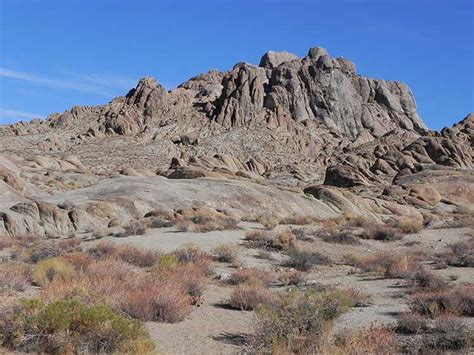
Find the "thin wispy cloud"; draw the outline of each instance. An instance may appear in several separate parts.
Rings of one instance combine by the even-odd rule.
[[[74,74],[77,78],[86,82],[109,88],[127,90],[132,88],[137,84],[137,80],[135,79],[117,76],[92,74],[86,75]]]
[[[36,118],[44,118],[44,115],[35,113],[27,112],[19,110],[0,108],[0,120],[7,119],[26,119],[30,120]]]
[[[130,88],[134,86],[133,80],[125,78],[111,76],[97,75],[89,75],[71,74],[69,78],[52,78],[30,73],[23,72],[0,67],[0,77],[12,79],[45,86],[48,87],[65,89],[89,93],[111,98],[115,96],[113,89],[120,89],[122,90]]]

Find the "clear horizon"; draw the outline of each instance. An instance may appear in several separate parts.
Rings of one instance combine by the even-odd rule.
[[[89,1],[3,0],[0,5],[0,125],[66,111],[74,106],[104,104],[134,87],[141,76],[152,76],[168,90],[194,76],[212,69],[228,70],[238,62],[244,61],[258,65],[261,55],[270,50],[285,50],[304,57],[310,47],[319,46],[326,48],[333,57],[347,57],[356,64],[358,73],[369,77],[406,82],[412,90],[418,105],[418,112],[427,126],[432,129],[439,129],[457,122],[474,110],[473,2],[460,0],[449,1],[405,0],[378,1],[344,0],[330,3],[325,1],[291,1],[267,0],[255,2],[245,1],[182,1],[177,4],[170,1],[137,1],[132,3],[110,0]]]

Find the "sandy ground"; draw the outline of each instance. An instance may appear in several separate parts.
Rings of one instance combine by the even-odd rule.
[[[348,253],[364,255],[383,250],[401,252],[419,250],[429,254],[439,252],[451,244],[467,238],[469,228],[455,229],[425,229],[418,233],[405,236],[402,240],[393,242],[362,241],[360,245],[346,245],[327,243],[317,238],[313,242],[305,243],[307,247],[330,256],[336,263],[330,266],[319,266],[307,274],[307,282],[344,288],[356,288],[372,296],[367,307],[355,307],[335,321],[335,333],[359,327],[364,327],[374,324],[394,324],[399,314],[407,309],[406,281],[397,279],[388,279],[356,273],[354,268],[340,263]],[[226,305],[232,289],[222,281],[212,280],[205,293],[202,304],[198,307],[182,322],[175,324],[154,323],[148,322],[147,326],[160,351],[169,354],[230,354],[242,351],[245,339],[252,331],[253,312],[231,310]],[[208,251],[223,243],[230,243],[240,245],[238,267],[257,267],[269,270],[279,270],[281,261],[285,257],[277,253],[272,253],[273,260],[258,258],[258,250],[248,248],[243,245],[245,233],[249,230],[262,228],[256,223],[242,222],[238,230],[201,233],[190,233],[176,232],[173,228],[151,229],[145,235],[120,238],[111,237],[103,238],[118,244],[127,244],[169,252],[191,242]],[[447,279],[454,274],[458,279],[452,283],[474,282],[474,268],[450,268],[432,271]],[[235,265],[216,263],[215,272],[217,278],[224,277],[235,269]],[[474,329],[474,319],[465,319],[466,323]],[[87,245],[93,245],[99,241],[90,241]],[[307,227],[291,226],[295,228],[313,228]],[[289,226],[279,226],[280,230]],[[426,268],[432,268],[427,263]]]

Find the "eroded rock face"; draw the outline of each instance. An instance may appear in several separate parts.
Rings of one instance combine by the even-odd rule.
[[[89,230],[128,221],[138,216],[154,203],[130,188],[148,189],[147,184],[156,184],[154,198],[159,200],[168,193],[158,186],[167,180],[169,188],[180,187],[184,180],[190,186],[229,186],[228,182],[262,194],[260,201],[275,202],[275,194],[292,200],[280,186],[291,187],[295,191],[306,191],[312,198],[310,206],[334,213],[368,214],[374,219],[411,216],[419,218],[431,213],[462,210],[472,203],[466,196],[472,193],[472,186],[474,119],[472,113],[457,124],[440,132],[428,131],[417,114],[415,101],[409,88],[404,83],[367,78],[357,74],[356,65],[346,58],[333,58],[324,48],[314,47],[303,58],[287,52],[267,52],[258,65],[239,63],[227,72],[214,70],[198,75],[169,91],[152,78],[142,78],[134,89],[102,106],[75,107],[61,114],[52,114],[45,120],[36,120],[0,127],[0,235],[65,234]],[[257,204],[251,205],[232,203],[243,210],[263,208]],[[109,189],[117,180],[122,182],[120,195]],[[201,195],[214,203],[225,195],[221,194]],[[69,194],[75,199],[71,204],[58,198]],[[259,188],[260,184],[275,187],[269,190]],[[93,190],[96,201],[87,195]],[[195,198],[188,195],[183,204]],[[133,184],[142,178],[147,182]]]
[[[248,124],[251,120],[266,121],[270,127],[287,126],[291,123],[310,119],[324,123],[329,128],[335,128],[352,138],[357,138],[362,132],[367,131],[374,137],[379,137],[391,129],[399,128],[420,133],[427,130],[416,112],[416,105],[410,89],[403,83],[369,79],[355,75],[355,65],[346,59],[338,58],[333,60],[323,48],[312,48],[304,59],[286,52],[268,52],[262,57],[259,68],[245,63],[238,64],[223,79],[224,90],[214,104],[215,108],[207,114],[218,122],[228,127]]]

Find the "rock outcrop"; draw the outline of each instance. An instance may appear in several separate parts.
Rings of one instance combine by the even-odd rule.
[[[460,122],[439,132],[429,131],[418,116],[413,95],[405,83],[368,78],[358,75],[355,64],[344,58],[332,58],[324,48],[314,47],[303,58],[287,52],[267,52],[257,65],[239,63],[226,72],[214,70],[195,76],[169,92],[153,78],[144,78],[128,93],[100,106],[76,106],[61,114],[52,114],[45,120],[36,120],[0,127],[0,236],[38,234],[47,235],[80,233],[140,217],[164,198],[168,204],[200,203],[217,205],[223,204],[242,213],[262,208],[275,208],[274,204],[292,202],[295,204],[277,208],[280,214],[303,210],[323,217],[343,213],[365,214],[374,219],[414,216],[418,219],[470,210],[474,190],[472,181],[474,133],[474,115],[470,114]],[[171,195],[161,187],[178,190],[184,196]],[[225,201],[226,196],[250,201]],[[201,193],[198,199],[191,193],[196,187]],[[258,196],[258,204],[251,201],[253,192]],[[227,187],[240,192],[228,195]]]

